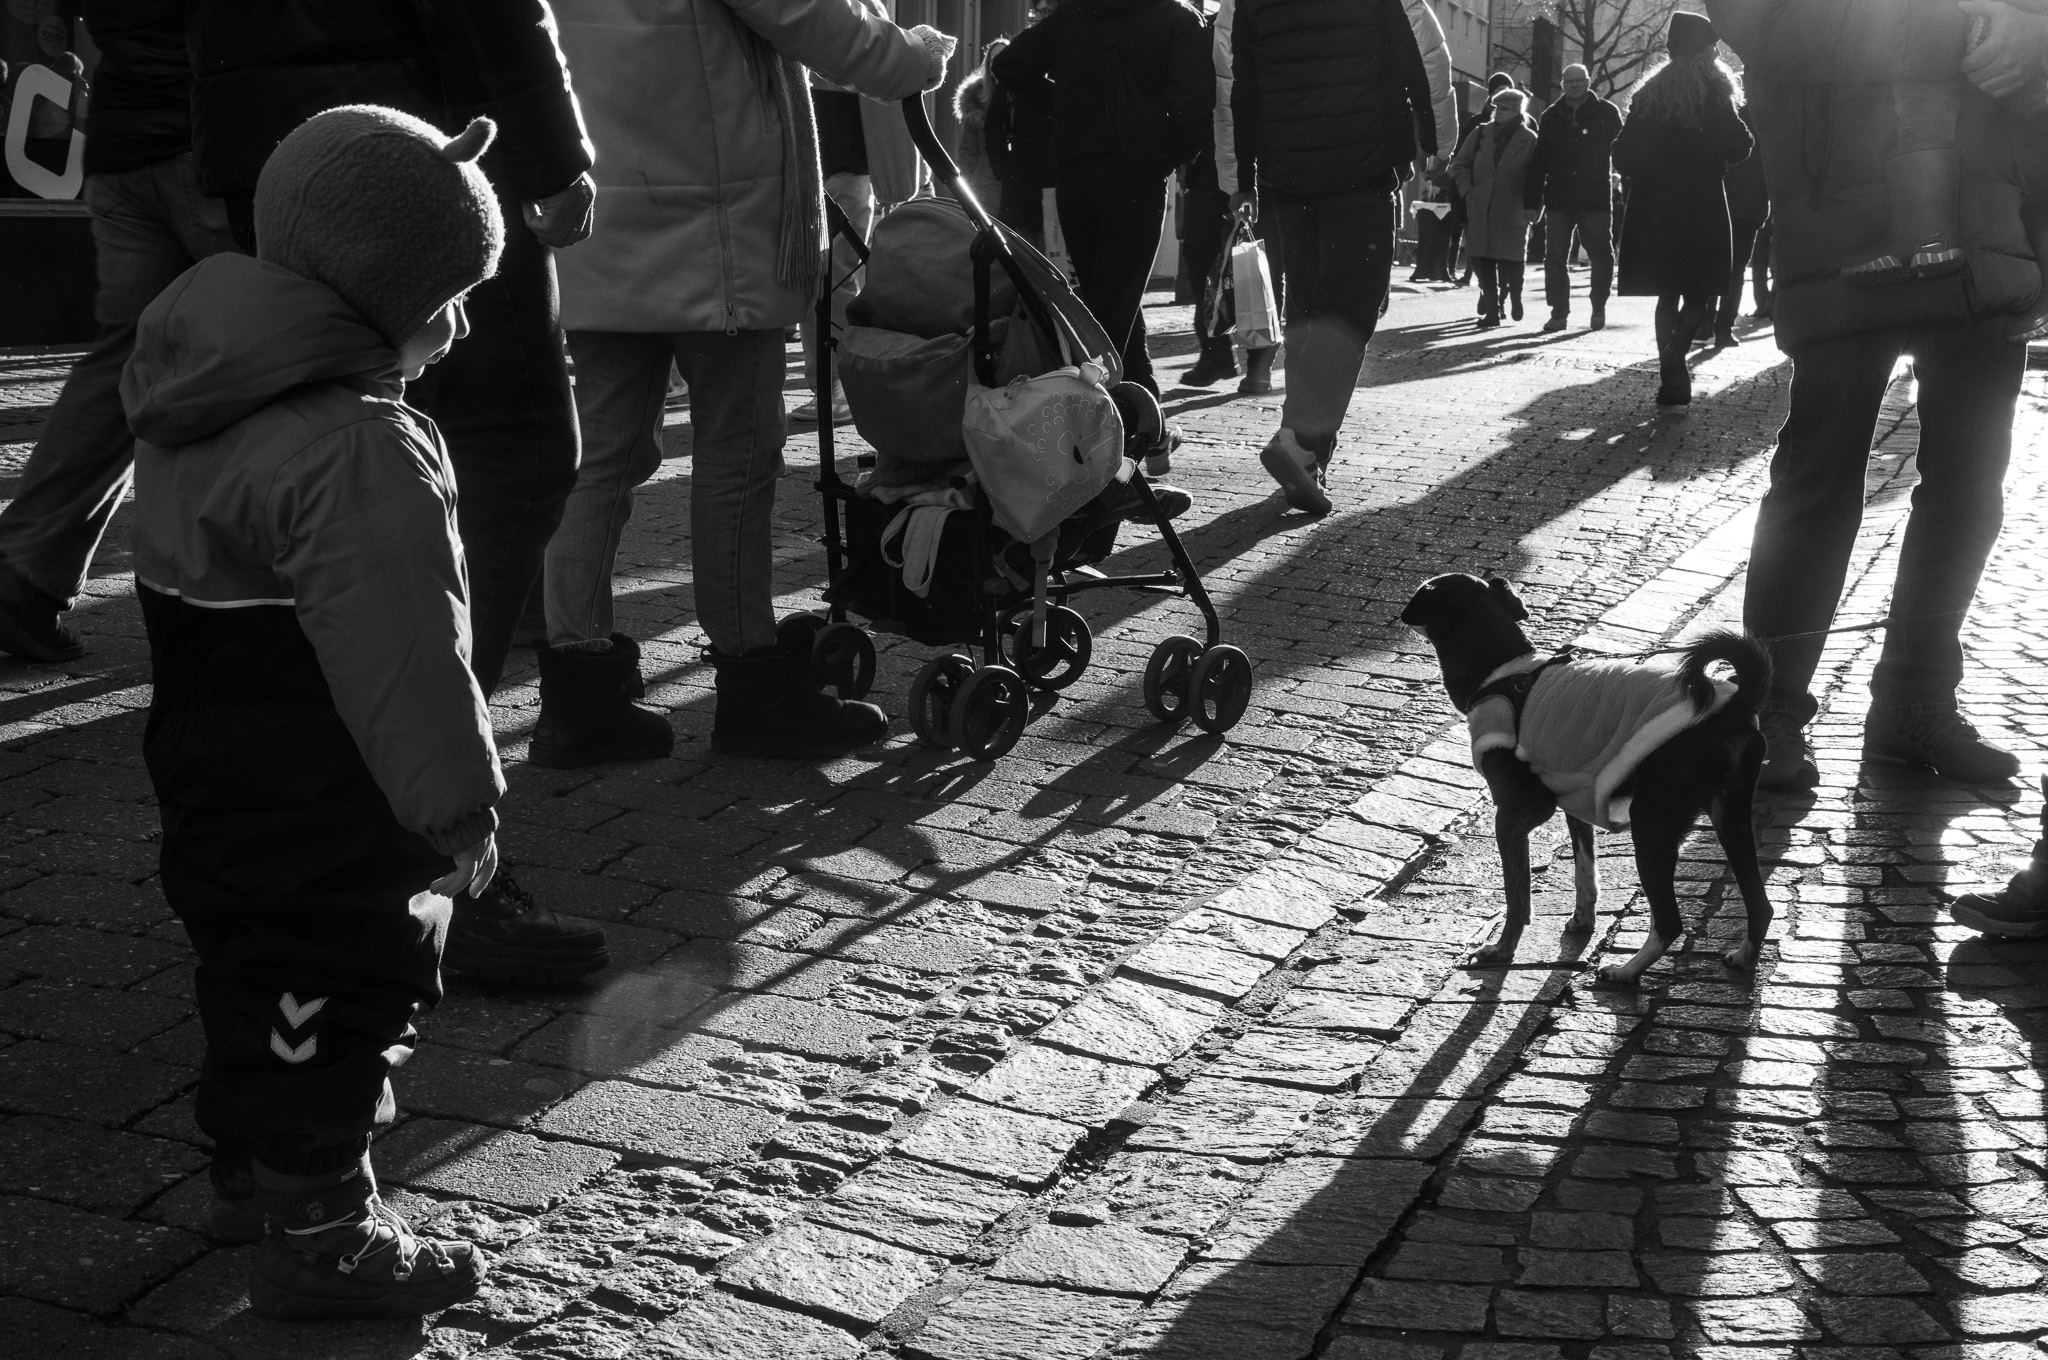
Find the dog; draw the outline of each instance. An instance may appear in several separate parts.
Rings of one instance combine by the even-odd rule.
[[[1734,873],[1746,910],[1746,938],[1721,956],[1731,970],[1753,969],[1774,917],[1758,864],[1751,812],[1766,747],[1755,718],[1768,690],[1772,664],[1761,643],[1746,633],[1724,629],[1708,633],[1682,650],[1676,669],[1571,659],[1569,652],[1542,661],[1521,629],[1529,612],[1507,581],[1452,573],[1431,578],[1414,593],[1399,620],[1423,633],[1436,652],[1448,698],[1474,722],[1474,761],[1495,802],[1495,835],[1504,874],[1507,912],[1499,934],[1467,958],[1468,967],[1509,965],[1530,915],[1529,832],[1548,821],[1563,800],[1574,860],[1576,903],[1566,933],[1590,934],[1599,900],[1594,821],[1630,827],[1640,880],[1653,917],[1647,941],[1630,960],[1598,970],[1601,984],[1632,987],[1684,930],[1674,887],[1679,848],[1703,811],[1707,813]],[[1589,779],[1584,769],[1538,771],[1524,756],[1523,716],[1554,716],[1543,735],[1554,753],[1557,744],[1597,752]],[[1610,708],[1628,710],[1643,721],[1636,727],[1601,725]],[[1734,684],[1713,681],[1705,671],[1716,660],[1733,668]],[[1601,689],[1630,691],[1626,699],[1602,698]],[[1528,708],[1546,682],[1551,689],[1538,706]]]

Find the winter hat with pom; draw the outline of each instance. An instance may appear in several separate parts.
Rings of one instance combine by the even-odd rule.
[[[478,118],[452,140],[419,118],[382,106],[360,105],[334,108],[311,117],[283,139],[261,170],[253,203],[257,257],[330,287],[395,348],[418,333],[443,306],[495,273],[504,238],[503,219],[490,184],[476,163],[496,132],[491,120]]]

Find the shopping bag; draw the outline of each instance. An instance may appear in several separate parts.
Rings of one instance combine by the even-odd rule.
[[[1278,302],[1263,244],[1253,236],[1248,223],[1240,221],[1230,251],[1235,311],[1235,330],[1237,342],[1247,350],[1268,348],[1280,342],[1281,330]]]
[[[1105,371],[1093,362],[1032,377],[1019,377],[1003,388],[971,387],[961,425],[969,456],[998,526],[1021,542],[1034,543],[1102,492],[1122,467],[1124,435],[1121,416],[1104,383]]]

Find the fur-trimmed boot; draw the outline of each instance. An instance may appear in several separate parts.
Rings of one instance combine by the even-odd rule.
[[[777,648],[744,655],[707,654],[716,671],[716,701],[711,749],[718,754],[814,760],[831,758],[883,739],[889,720],[878,706],[828,695],[812,684],[808,664]]]
[[[379,1197],[367,1154],[360,1163],[339,1172],[289,1176],[256,1162],[257,1195],[265,1218],[265,1235],[249,1267],[250,1308],[261,1316],[279,1319],[315,1319],[416,1316],[441,1310],[475,1295],[487,1273],[488,1259],[471,1242],[423,1238]]]
[[[538,650],[541,680],[541,709],[528,754],[534,764],[552,768],[571,768],[600,762],[654,760],[670,755],[675,736],[666,716],[637,707],[632,698],[645,690],[639,675],[638,645],[616,634],[605,651],[582,651],[543,646]]]

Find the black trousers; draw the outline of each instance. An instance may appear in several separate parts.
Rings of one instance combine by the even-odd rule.
[[[1195,297],[1197,338],[1208,336],[1208,282],[1224,252],[1224,244],[1229,226],[1229,201],[1218,185],[1214,155],[1205,151],[1189,171],[1182,204],[1182,261],[1189,286]]]
[[[1742,299],[1745,270],[1754,270],[1753,261],[1757,240],[1764,224],[1758,222],[1737,220],[1732,223],[1732,267],[1727,286],[1720,297],[1715,322],[1717,331],[1726,331],[1732,328],[1739,312]]]
[[[1058,173],[1057,198],[1061,230],[1078,276],[1080,297],[1121,350],[1125,380],[1137,382],[1157,394],[1141,306],[1159,241],[1165,200],[1166,172],[1138,171],[1116,156],[1104,155],[1061,163]]]
[[[1394,243],[1395,199],[1389,191],[1355,190],[1312,196],[1273,190],[1265,195],[1281,246],[1280,262],[1286,281],[1283,300],[1290,372],[1281,423],[1308,449],[1322,455],[1332,450],[1389,287]]]
[[[1913,354],[1919,395],[1918,475],[1892,596],[1892,618],[1871,684],[1873,702],[1887,708],[1951,705],[1962,676],[1961,625],[2002,524],[2002,481],[2009,459],[2016,402],[2025,369],[2025,348],[2005,342],[2002,317],[1975,324],[1935,330],[1862,333],[1815,343],[1795,351],[1791,402],[1756,525],[1744,604],[1744,626],[1765,639],[1829,628],[1833,621],[1862,517],[1866,463],[1892,366],[1902,353]],[[1775,668],[1771,701],[1809,718],[1817,708],[1808,690],[1826,639],[1801,638],[1770,643]]]

